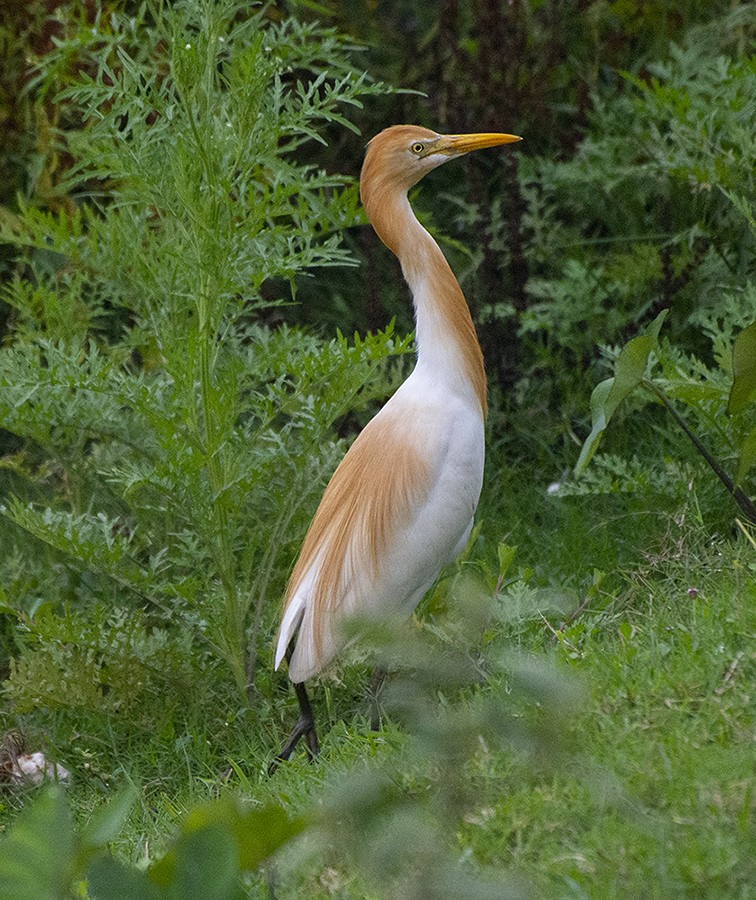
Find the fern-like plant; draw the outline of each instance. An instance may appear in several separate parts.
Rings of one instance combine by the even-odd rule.
[[[283,572],[320,485],[342,450],[332,425],[388,390],[389,380],[375,377],[377,365],[407,346],[388,330],[350,345],[341,336],[326,342],[285,327],[268,328],[271,307],[289,301],[299,278],[315,268],[350,263],[340,242],[343,229],[359,221],[356,191],[348,180],[307,163],[309,148],[326,126],[351,127],[343,112],[384,88],[354,73],[348,47],[334,31],[288,19],[280,23],[236,0],[188,0],[168,6],[144,6],[136,19],[115,13],[89,24],[66,21],[54,52],[40,61],[31,87],[42,97],[57,96],[63,124],[56,138],[66,204],[56,213],[26,203],[0,219],[0,239],[18,250],[17,276],[4,287],[4,299],[13,308],[12,330],[0,354],[0,426],[18,437],[18,451],[4,462],[14,475],[14,494],[1,505],[4,518],[54,550],[45,564],[71,566],[89,575],[77,603],[135,604],[202,637],[227,664],[241,693],[251,688],[259,632],[282,584]],[[33,602],[8,585],[9,602],[28,614]]]

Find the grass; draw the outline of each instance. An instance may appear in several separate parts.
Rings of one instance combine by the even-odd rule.
[[[310,766],[301,754],[268,779],[266,763],[297,715],[284,677],[263,684],[254,710],[240,708],[210,670],[193,700],[156,719],[78,712],[32,712],[21,724],[27,733],[48,744],[76,775],[68,796],[81,823],[122,783],[137,784],[140,799],[113,850],[121,858],[134,863],[161,857],[186,810],[226,789],[259,804],[274,802],[311,823],[305,837],[292,843],[247,888],[249,897],[343,897],[419,896],[410,873],[420,857],[406,854],[412,841],[435,840],[451,858],[477,862],[486,871],[511,873],[533,887],[530,896],[577,898],[748,898],[756,896],[754,697],[756,613],[756,552],[744,535],[713,539],[695,522],[659,527],[667,513],[630,502],[608,517],[606,508],[581,498],[555,503],[521,487],[531,524],[485,529],[474,556],[489,558],[499,537],[519,533],[519,580],[495,602],[496,619],[484,629],[482,659],[516,649],[551,667],[544,691],[518,694],[496,669],[484,682],[442,687],[427,694],[433,715],[449,715],[452,724],[482,697],[506,698],[509,731],[504,741],[476,741],[462,752],[437,747],[393,713],[378,734],[369,732],[364,692],[369,673],[366,663],[346,668],[314,689],[318,716],[329,720],[320,761]],[[461,620],[429,603],[425,628],[453,650]],[[354,812],[355,795],[373,790],[367,772],[388,778],[396,792],[394,798]],[[5,791],[2,819],[9,824],[33,794]],[[388,868],[405,866],[410,875],[392,886],[377,876],[381,859]],[[608,573],[589,596],[592,566]],[[559,627],[588,595],[590,601],[568,626]],[[233,769],[226,788],[218,777],[230,762]]]
[[[753,648],[756,589],[740,554],[750,554],[746,544],[718,546],[693,567],[678,560],[660,562],[651,570],[636,573],[621,596],[601,613],[587,615],[564,633],[572,666],[589,687],[589,699],[577,723],[573,758],[550,778],[533,780],[532,772],[517,770],[492,779],[485,795],[500,797],[481,826],[467,828],[462,839],[480,856],[522,868],[548,896],[607,898],[750,897],[756,889],[756,841],[753,818],[754,748],[753,688],[756,658]]]

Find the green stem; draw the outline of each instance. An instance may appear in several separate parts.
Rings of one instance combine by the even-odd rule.
[[[211,95],[215,69],[207,59],[205,67],[204,96],[196,97],[194,92],[183,100],[195,152],[200,162],[205,189],[201,212],[188,206],[186,210],[193,226],[194,242],[200,274],[196,304],[198,319],[198,361],[200,392],[201,420],[196,425],[198,438],[204,449],[205,464],[211,491],[208,542],[219,573],[225,602],[225,611],[219,641],[225,656],[232,669],[241,695],[246,696],[244,631],[246,610],[239,597],[239,588],[231,538],[230,518],[227,503],[224,455],[222,444],[223,423],[218,421],[212,370],[212,355],[216,339],[217,305],[219,296],[218,279],[212,244],[218,225],[217,176],[195,115],[195,99],[202,105]],[[215,45],[211,33],[208,47]]]
[[[211,491],[214,554],[223,588],[226,609],[224,637],[228,659],[241,693],[246,695],[246,682],[244,662],[244,611],[239,601],[228,511],[225,496],[225,470],[219,439],[221,427],[217,420],[211,369],[211,357],[214,331],[212,327],[213,317],[211,313],[213,297],[211,280],[208,275],[202,274],[198,301],[199,335],[199,375],[203,422],[200,437],[204,448],[206,465]]]
[[[645,379],[640,384],[660,400],[689,439],[699,453],[706,461],[751,523],[756,524],[756,505],[741,488],[735,486],[732,480],[717,460],[694,432],[690,428],[687,423],[677,410],[668,396],[656,385]]]

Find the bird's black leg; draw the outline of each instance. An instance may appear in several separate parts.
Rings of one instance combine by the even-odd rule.
[[[381,719],[380,696],[382,692],[388,672],[386,668],[381,664],[377,664],[372,674],[369,689],[371,718],[370,719],[370,726],[372,731],[376,731],[380,730],[381,724]]]
[[[304,683],[293,683],[294,690],[300,707],[300,717],[289,737],[276,757],[269,765],[268,774],[272,776],[281,761],[288,760],[300,740],[304,737],[308,756],[312,761],[319,753],[319,747],[314,716]],[[293,639],[286,651],[287,663],[290,662],[294,647]]]

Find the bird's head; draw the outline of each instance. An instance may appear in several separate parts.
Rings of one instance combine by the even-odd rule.
[[[428,172],[449,160],[466,154],[474,150],[515,142],[521,140],[518,136],[502,133],[484,133],[443,135],[419,126],[409,125],[397,125],[386,129],[374,137],[368,144],[360,182],[362,200],[368,211],[373,194],[388,189],[405,193]]]

